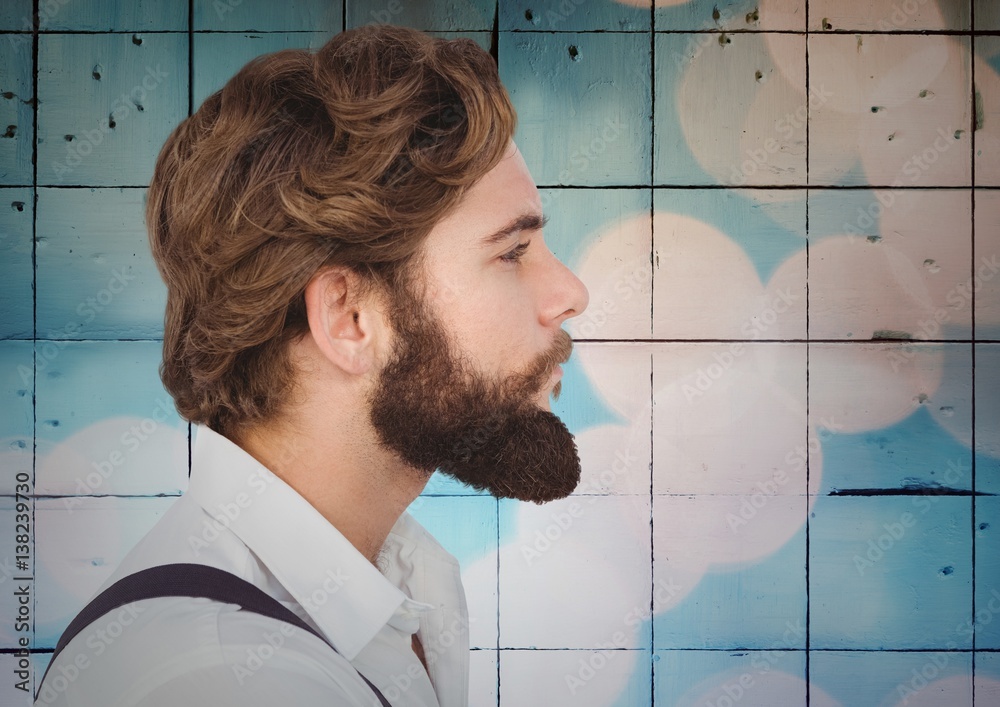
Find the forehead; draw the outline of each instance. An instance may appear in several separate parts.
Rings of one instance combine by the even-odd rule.
[[[469,189],[455,208],[432,229],[425,242],[425,253],[429,255],[443,255],[464,252],[475,254],[479,252],[484,239],[509,225],[513,220],[526,215],[541,215],[541,202],[537,189],[521,154],[512,142],[507,152],[500,162]]]

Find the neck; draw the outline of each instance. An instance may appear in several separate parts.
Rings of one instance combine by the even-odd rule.
[[[430,476],[414,469],[376,442],[373,430],[361,428],[356,421],[358,415],[332,422],[328,412],[322,430],[313,429],[308,425],[287,425],[283,429],[258,427],[240,437],[238,444],[310,503],[361,553],[374,563],[391,529],[400,516],[425,487]],[[313,416],[313,420],[325,418]]]

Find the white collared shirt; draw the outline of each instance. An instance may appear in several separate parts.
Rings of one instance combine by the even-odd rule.
[[[376,568],[305,499],[238,446],[207,427],[196,427],[190,488],[133,549],[99,591],[127,575],[152,566],[182,562],[206,564],[226,570],[256,585],[302,618],[335,646],[336,652],[317,637],[285,623],[207,599],[161,598],[146,600],[107,615],[79,633],[56,658],[35,704],[65,707],[197,707],[211,705],[322,707],[380,704],[358,671],[379,688],[394,707],[465,707],[468,703],[469,663],[468,613],[457,562],[406,512],[396,521],[384,545]],[[410,647],[415,632],[424,648],[427,671]]]

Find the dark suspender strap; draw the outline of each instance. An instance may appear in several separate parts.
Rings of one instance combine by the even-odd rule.
[[[294,625],[318,637],[336,650],[326,639],[289,609],[254,585],[231,573],[208,565],[188,563],[178,563],[153,567],[122,578],[93,599],[70,623],[59,639],[52,658],[39,686],[39,690],[58,655],[74,637],[95,621],[110,612],[129,603],[152,598],[178,596],[203,597],[219,602],[237,604],[244,610]],[[382,693],[359,671],[359,675],[375,694],[384,707],[392,707]]]

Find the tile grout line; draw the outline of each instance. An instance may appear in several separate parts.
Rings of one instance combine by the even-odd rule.
[[[971,326],[970,336],[971,396],[970,416],[971,498],[971,516],[970,520],[971,542],[971,620],[976,621],[976,591],[977,587],[976,564],[976,451],[976,377],[975,373],[976,353],[976,288],[972,287],[970,304]],[[976,230],[975,207],[976,177],[976,134],[978,126],[977,107],[975,32],[975,1],[970,1],[970,72],[971,94],[970,167],[970,240],[970,278],[975,278],[976,252]],[[976,703],[976,639],[977,631],[973,630],[971,641],[971,700],[973,707]]]
[[[656,705],[655,616],[655,577],[654,460],[653,402],[654,386],[653,352],[651,348],[649,356],[650,367],[649,394],[650,413],[649,418],[650,451],[649,456],[650,507],[649,524],[650,552],[650,618],[649,622],[650,654],[649,670],[650,682],[650,705]],[[652,274],[650,280],[650,338],[654,332],[654,316],[655,248],[654,228],[655,206],[655,189],[651,186],[655,183],[656,107],[655,100],[656,96],[655,7],[655,0],[650,0],[650,108],[650,154],[649,176],[650,250],[649,255]]]
[[[194,39],[193,35],[194,27],[194,0],[188,0],[188,108],[187,112],[189,117],[194,113],[194,93],[193,89],[194,75]],[[193,426],[188,420],[187,427],[187,476],[190,481],[192,471],[193,449]]]
[[[806,420],[805,425],[806,470],[805,534],[805,645],[804,662],[806,707],[809,707],[811,700],[811,607],[810,566],[811,534],[809,493],[811,474],[811,454],[809,442],[809,434],[811,421],[810,398],[810,291],[809,283],[810,265],[810,176],[810,67],[809,44],[810,34],[804,35],[806,92],[805,151],[806,186],[805,191],[805,309],[805,395]],[[805,28],[809,28],[810,10],[811,1],[805,2]]]
[[[32,445],[31,525],[32,531],[30,536],[31,560],[31,577],[36,577],[37,557],[37,501],[34,497],[37,486],[37,436],[38,329],[37,314],[38,278],[37,273],[38,162],[38,68],[40,39],[39,32],[39,0],[34,0],[32,4],[32,60],[31,69],[32,91],[32,183],[31,187],[32,199],[32,242],[31,246],[32,260]],[[31,602],[30,652],[36,650],[37,591],[34,591]],[[33,683],[37,678],[32,671],[32,697],[39,686]]]
[[[931,29],[913,30],[878,30],[864,29],[823,31],[819,30],[759,29],[732,28],[728,29],[693,29],[655,30],[655,34],[666,35],[700,34],[715,35],[726,34],[761,35],[765,34],[825,36],[850,35],[877,36],[969,36],[970,30],[935,30]],[[189,30],[179,29],[159,30],[138,27],[131,29],[99,30],[65,29],[39,30],[38,35],[64,34],[69,35],[133,34],[186,34]],[[568,30],[541,30],[513,28],[498,30],[505,33],[546,35],[581,34],[641,35],[649,33],[649,30],[618,30],[596,29]],[[264,30],[251,28],[230,30],[208,29],[195,29],[194,34],[313,34],[327,31],[314,29]],[[480,27],[455,28],[442,27],[437,29],[424,29],[425,32],[488,33],[491,29]],[[26,30],[0,30],[0,35],[28,35],[33,33]],[[980,30],[975,32],[979,36],[1000,36],[1000,30]],[[345,29],[349,29],[346,25],[346,6],[344,14]]]

